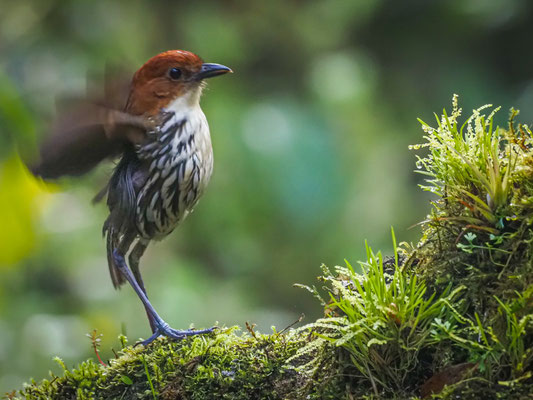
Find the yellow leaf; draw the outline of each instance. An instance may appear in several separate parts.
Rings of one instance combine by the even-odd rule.
[[[17,154],[12,154],[9,158],[0,163],[0,241],[1,245],[0,254],[0,268],[7,268],[29,255],[36,245],[37,238],[35,228],[35,224],[45,203],[48,192],[45,184],[38,180],[29,172],[20,159]]]

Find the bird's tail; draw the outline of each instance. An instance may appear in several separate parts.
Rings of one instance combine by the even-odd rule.
[[[120,235],[115,229],[111,221],[111,215],[106,221],[103,228],[103,233],[106,239],[107,255],[108,264],[110,275],[114,288],[117,289],[125,283],[125,279],[115,262],[114,251],[121,251],[120,241]]]
[[[133,177],[139,162],[136,157],[133,151],[124,154],[114,171],[110,181],[106,187],[96,196],[95,200],[98,201],[107,194],[107,203],[110,210],[110,214],[103,226],[103,234],[106,240],[108,264],[112,281],[115,288],[119,288],[126,281],[115,262],[114,252],[118,251],[121,255],[125,257],[137,235],[137,231],[134,223],[135,219],[136,191],[134,186]]]

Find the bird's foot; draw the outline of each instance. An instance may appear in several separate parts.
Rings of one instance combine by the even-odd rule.
[[[142,344],[142,345],[147,346],[160,336],[164,336],[170,339],[175,340],[181,340],[187,337],[196,335],[207,334],[212,332],[219,327],[214,327],[206,329],[200,330],[188,329],[190,330],[178,330],[171,328],[167,323],[161,322],[163,323],[156,323],[156,329],[152,336],[145,340],[137,342],[135,346]]]
[[[117,267],[124,277],[131,285],[141,300],[149,317],[151,327],[155,328],[154,334],[144,341],[137,342],[136,345],[142,344],[146,346],[160,336],[165,336],[170,339],[181,340],[187,337],[202,334],[212,333],[217,327],[201,330],[192,330],[194,329],[180,331],[172,328],[160,317],[147,298],[141,279],[141,286],[126,263],[123,254],[116,249],[113,252],[113,256]]]

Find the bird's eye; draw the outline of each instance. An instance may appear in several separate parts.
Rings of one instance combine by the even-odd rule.
[[[178,80],[181,76],[182,75],[182,71],[178,68],[171,68],[169,71],[169,77],[174,80]]]

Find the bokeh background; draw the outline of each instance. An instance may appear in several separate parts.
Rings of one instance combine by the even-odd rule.
[[[112,358],[112,349],[120,348],[116,335],[124,331],[133,341],[150,333],[143,309],[130,287],[114,292],[108,276],[101,226],[106,216],[105,205],[92,206],[89,201],[111,173],[111,162],[80,180],[66,180],[48,186],[31,178],[20,160],[30,156],[54,111],[56,98],[85,92],[87,74],[102,71],[106,62],[118,64],[133,72],[148,58],[164,50],[180,48],[194,51],[209,61],[231,66],[236,74],[211,80],[202,102],[211,127],[215,154],[215,171],[209,189],[191,217],[168,239],[151,247],[143,260],[143,271],[151,299],[163,317],[175,327],[226,325],[254,323],[265,333],[274,325],[280,330],[305,313],[308,322],[320,315],[320,306],[307,292],[291,287],[294,282],[314,284],[321,263],[342,264],[345,258],[353,263],[364,257],[364,240],[387,253],[391,252],[390,227],[394,225],[399,241],[417,241],[419,228],[408,229],[425,217],[431,199],[416,187],[421,178],[414,173],[414,156],[407,145],[422,141],[417,116],[432,123],[433,112],[449,106],[453,93],[458,93],[465,112],[488,102],[503,106],[499,119],[504,124],[511,105],[521,109],[523,123],[533,120],[533,53],[531,49],[533,2],[526,0],[448,0],[206,1],[0,0],[0,393],[16,388],[31,377],[44,378],[57,354],[70,366],[94,355],[85,334],[95,328],[103,334],[102,357]]]

